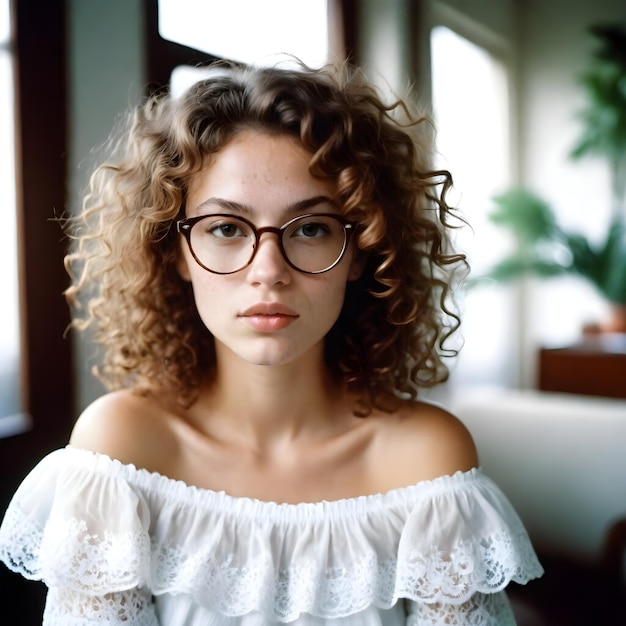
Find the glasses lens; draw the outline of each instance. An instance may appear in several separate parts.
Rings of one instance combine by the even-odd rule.
[[[331,268],[341,257],[346,247],[346,235],[344,226],[340,220],[332,216],[318,215],[308,215],[297,219],[290,223],[283,233],[282,243],[286,255],[291,264],[304,272],[319,273]]]
[[[219,273],[231,273],[243,268],[247,265],[253,253],[255,241],[255,235],[250,225],[235,217],[216,216],[208,216],[197,222],[191,230],[190,241],[192,252],[201,265],[211,271]]]

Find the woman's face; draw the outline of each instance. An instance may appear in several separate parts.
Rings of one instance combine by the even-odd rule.
[[[276,234],[267,232],[261,235],[259,247],[250,265],[232,274],[221,275],[208,272],[195,261],[181,235],[180,275],[192,284],[196,305],[202,320],[215,339],[217,358],[235,357],[252,364],[272,366],[285,365],[307,356],[322,360],[324,338],[335,322],[342,308],[347,281],[358,278],[360,269],[350,245],[338,265],[323,274],[305,274],[291,267],[282,256]],[[285,135],[274,135],[254,130],[244,130],[235,135],[190,181],[186,207],[186,217],[217,214],[227,214],[247,219],[257,227],[280,227],[299,215],[314,213],[340,213],[335,201],[335,182],[314,178],[309,171],[310,155],[295,138]],[[214,231],[220,237],[237,237],[241,233],[229,225]],[[303,230],[298,232],[313,237],[316,232]]]

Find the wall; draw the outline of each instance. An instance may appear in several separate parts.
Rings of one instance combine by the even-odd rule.
[[[87,2],[83,0],[68,0],[69,108],[70,129],[68,162],[70,206],[74,210],[79,207],[91,168],[95,164],[97,147],[105,142],[117,119],[141,95],[144,83],[142,0],[108,0],[104,2]],[[79,411],[104,390],[90,373],[96,349],[87,341],[77,341],[75,360],[78,395],[76,402]]]
[[[411,57],[413,53],[410,29],[411,25],[409,0],[362,0],[359,4],[358,48],[360,57],[359,62],[367,71],[369,78],[385,92],[403,94],[411,81]]]

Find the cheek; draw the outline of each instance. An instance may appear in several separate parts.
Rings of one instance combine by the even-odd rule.
[[[314,301],[317,303],[319,319],[324,319],[326,324],[330,323],[331,326],[335,323],[342,309],[346,295],[347,277],[346,280],[339,281],[335,284],[329,286],[316,296]]]
[[[216,314],[225,309],[224,302],[229,298],[229,292],[216,289],[214,285],[206,284],[204,276],[199,277],[192,272],[190,278],[191,284],[197,309],[206,326],[215,318]]]
[[[178,271],[182,279],[190,283],[197,312],[205,327],[212,332],[212,327],[219,323],[220,315],[224,314],[226,310],[225,303],[232,298],[232,288],[224,287],[212,280],[213,276],[198,266],[192,258],[186,258],[181,255],[177,265]]]

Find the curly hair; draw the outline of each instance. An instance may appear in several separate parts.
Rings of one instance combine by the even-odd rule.
[[[74,326],[94,329],[94,340],[103,347],[102,364],[96,374],[110,390],[126,387],[145,389],[163,384],[175,391],[182,405],[194,402],[200,383],[215,367],[214,339],[199,318],[189,283],[180,278],[176,265],[179,241],[174,222],[183,216],[188,182],[215,153],[243,128],[296,136],[311,154],[310,169],[312,175],[336,181],[341,213],[357,225],[356,245],[367,262],[361,278],[348,284],[342,312],[326,339],[327,367],[360,398],[354,412],[365,415],[374,407],[390,410],[396,397],[416,397],[419,389],[447,380],[448,370],[441,358],[457,352],[443,345],[461,322],[451,303],[453,277],[467,265],[464,255],[451,251],[450,236],[454,215],[445,198],[452,183],[450,173],[432,169],[432,126],[426,117],[414,114],[406,102],[385,103],[360,70],[345,63],[318,68],[299,67],[245,68],[220,63],[210,77],[195,84],[178,99],[164,93],[151,96],[129,115],[120,135],[110,143],[110,157],[93,173],[81,213],[67,224],[73,244],[65,265],[73,281],[65,296],[76,311]]]

